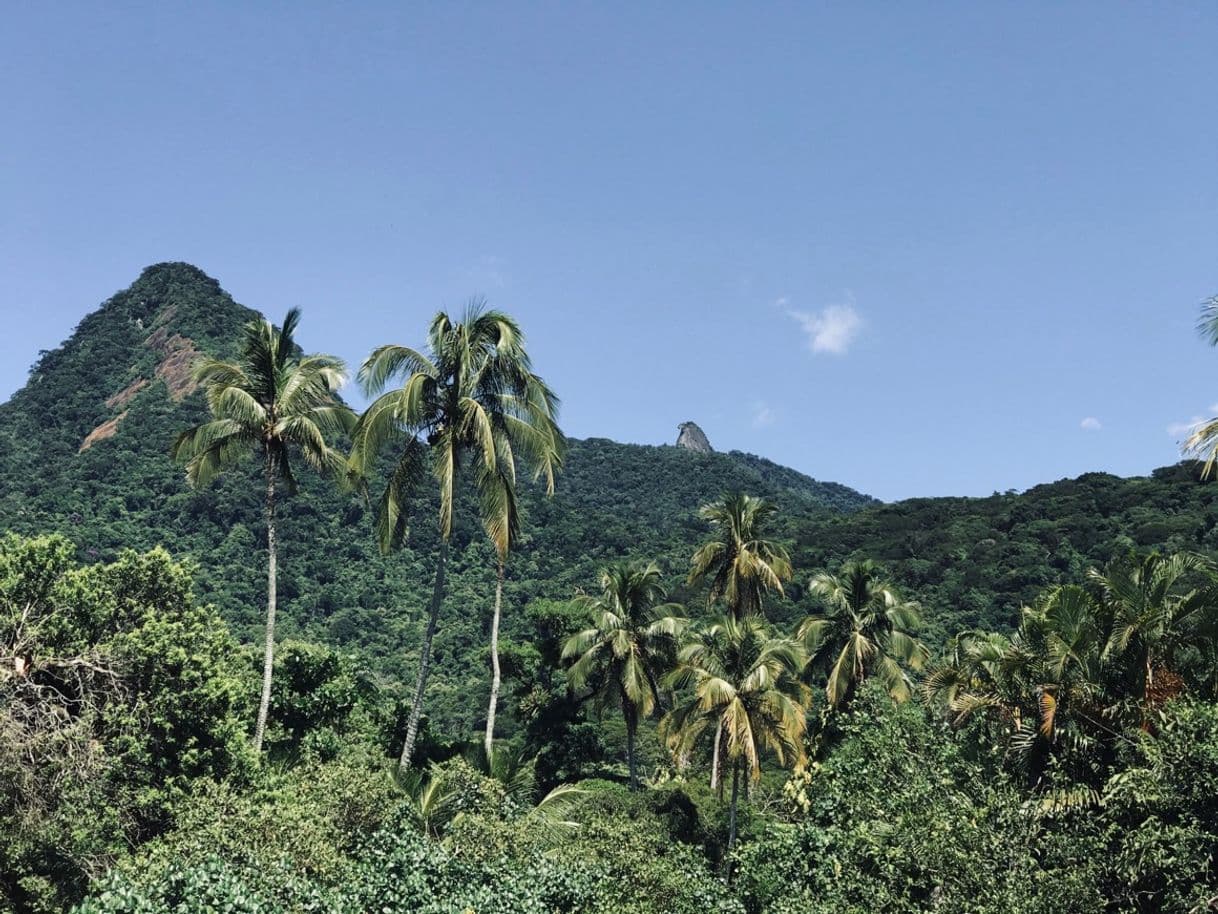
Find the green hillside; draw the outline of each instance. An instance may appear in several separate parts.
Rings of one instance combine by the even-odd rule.
[[[845,557],[870,557],[883,563],[907,592],[916,595],[927,610],[928,638],[935,644],[963,629],[977,627],[1006,630],[1016,625],[1019,609],[1050,585],[1082,581],[1086,571],[1130,550],[1198,551],[1212,555],[1218,553],[1218,485],[1200,480],[1200,464],[1185,462],[1156,470],[1150,477],[1123,478],[1099,472],[1041,485],[1018,494],[998,494],[983,498],[922,498],[881,505],[847,516],[813,518],[791,528],[796,568],[834,567]]]
[[[149,549],[159,545],[198,564],[196,584],[242,637],[257,641],[264,612],[265,568],[250,556],[264,547],[258,467],[220,480],[203,491],[191,491],[169,457],[170,444],[181,430],[202,420],[205,405],[189,383],[189,363],[196,353],[230,354],[242,324],[256,314],[233,301],[212,278],[186,263],[150,266],[135,283],[85,318],[62,347],[40,355],[26,386],[0,407],[0,529],[27,534],[60,532],[72,539],[84,561],[112,559],[122,548]],[[591,439],[571,441],[564,471],[551,500],[532,489],[524,498],[525,538],[509,564],[504,635],[524,642],[532,637],[520,610],[534,598],[564,598],[593,584],[600,564],[627,556],[658,558],[678,587],[691,550],[704,532],[696,508],[724,491],[736,489],[771,496],[793,516],[808,518],[857,510],[874,501],[842,485],[820,482],[760,458],[739,454],[702,454],[670,446],[641,446]],[[386,675],[406,677],[420,638],[435,546],[434,503],[421,504],[406,550],[387,559],[376,551],[364,502],[306,474],[300,494],[281,507],[280,562],[281,634],[360,650]],[[488,674],[483,650],[495,568],[468,503],[458,514],[447,609],[438,642],[433,719],[446,729],[462,733],[476,726],[480,707],[467,696],[481,693]]]
[[[574,439],[554,498],[525,494],[525,539],[509,565],[504,635],[510,640],[531,640],[521,609],[537,598],[561,599],[592,585],[602,563],[625,557],[657,558],[677,599],[687,599],[682,578],[690,553],[706,531],[696,508],[725,491],[740,490],[774,499],[781,507],[779,530],[794,549],[796,580],[770,614],[785,623],[812,608],[801,584],[813,572],[854,556],[877,558],[923,603],[932,644],[968,626],[1010,628],[1022,606],[1048,584],[1080,580],[1085,569],[1133,546],[1214,549],[1217,487],[1202,484],[1185,464],[1129,480],[1098,473],[991,498],[929,498],[884,505],[839,484],[822,482],[750,454],[717,453]],[[230,354],[240,325],[257,313],[234,302],[215,280],[188,264],[150,266],[137,281],[85,318],[61,348],[41,353],[27,385],[0,407],[0,528],[22,533],[63,532],[86,560],[110,560],[123,548],[148,549],[158,545],[198,563],[197,584],[240,635],[256,641],[263,614],[264,570],[250,555],[262,548],[260,488],[252,462],[246,478],[226,478],[200,492],[191,491],[167,454],[177,432],[203,418],[204,406],[189,382],[188,366],[196,353]],[[301,494],[284,504],[280,581],[283,635],[360,649],[381,671],[398,676],[418,645],[436,543],[433,504],[421,506],[406,550],[388,558],[376,551],[362,500],[306,476]],[[458,514],[450,597],[438,642],[435,720],[457,733],[477,727],[478,706],[462,697],[480,693],[487,673],[482,657],[494,565],[468,505]]]

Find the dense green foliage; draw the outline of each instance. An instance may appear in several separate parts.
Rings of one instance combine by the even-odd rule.
[[[1218,820],[1214,789],[1218,775],[1218,708],[1211,703],[1173,706],[1159,735],[1132,737],[1094,804],[1083,810],[1045,810],[1029,800],[1029,794],[1003,770],[1002,754],[980,748],[972,732],[953,730],[914,704],[892,706],[877,690],[841,724],[840,741],[826,759],[792,780],[786,793],[796,813],[789,822],[775,823],[741,851],[739,885],[750,911],[793,912],[947,911],[974,914],[1006,914],[1010,912],[1207,911],[1218,893]]]
[[[160,552],[124,555],[113,565],[75,566],[64,540],[7,538],[0,553],[5,639],[28,664],[19,675],[5,665],[6,734],[23,742],[2,757],[5,817],[0,904],[19,912],[56,911],[95,883],[79,912],[409,912],[763,912],[892,910],[900,912],[1203,911],[1218,891],[1218,705],[1205,701],[1207,667],[1180,664],[1180,695],[1155,706],[1155,725],[1147,730],[1138,715],[1108,717],[1106,743],[1053,739],[1040,780],[1032,785],[1006,731],[917,702],[893,704],[879,680],[865,684],[848,711],[811,719],[810,762],[784,780],[776,768],[749,788],[730,885],[721,873],[729,835],[729,803],[706,788],[706,758],[679,751],[657,766],[642,793],[600,779],[553,791],[540,783],[538,765],[507,755],[481,770],[438,744],[428,745],[435,762],[412,781],[390,776],[402,714],[351,657],[318,646],[288,643],[279,651],[269,746],[280,763],[257,768],[240,732],[240,657],[219,620],[193,602],[188,572]],[[789,665],[800,653],[794,643],[718,648],[712,631],[689,636],[679,666],[744,683],[769,651]],[[536,607],[533,618],[559,642],[587,610],[578,603]],[[1138,700],[1145,684],[1118,676],[1105,679],[1109,696]],[[604,763],[567,745],[576,779]],[[78,658],[104,674],[68,680],[65,673]],[[21,713],[60,707],[50,688],[76,699],[46,718]],[[766,629],[759,618],[727,619],[721,625]],[[1049,663],[1055,654],[1028,641],[1027,650]],[[1173,593],[1186,603],[1195,589],[1179,585]],[[756,711],[742,693],[742,719]],[[762,733],[764,710],[748,728]]]
[[[158,550],[142,556],[126,551],[112,564],[77,567],[70,544],[59,536],[26,540],[9,535],[0,540],[0,642],[5,648],[0,680],[0,896],[27,910],[61,911],[64,898],[78,893],[127,847],[161,833],[174,824],[176,806],[201,783],[221,778],[240,783],[252,766],[246,742],[245,671],[235,644],[212,609],[194,602],[189,571]]]

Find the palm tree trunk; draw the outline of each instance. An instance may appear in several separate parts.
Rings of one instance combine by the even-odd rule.
[[[256,753],[261,753],[270,705],[274,657],[274,632],[277,604],[277,546],[275,526],[275,482],[273,457],[268,449],[266,456],[266,492],[264,510],[268,549],[268,588],[262,689],[256,723],[254,739],[254,749]]]
[[[638,781],[636,765],[635,744],[635,738],[637,727],[637,713],[633,707],[627,704],[625,708],[627,735],[627,752],[630,789],[638,790]]]
[[[729,838],[727,852],[729,858],[734,846],[736,837],[739,777],[739,759],[733,762],[732,788],[729,821]]]
[[[415,747],[424,693],[430,668],[432,644],[442,603],[445,580],[445,568],[448,549],[448,541],[442,537],[429,610],[429,617],[420,660],[420,664],[413,703],[410,712],[406,736],[398,767],[402,770],[408,769]]]
[[[494,729],[498,698],[501,682],[501,674],[498,650],[498,640],[504,578],[504,562],[500,559],[498,566],[495,598],[491,632],[491,650],[492,676],[490,696],[488,707],[485,738],[485,752],[489,764],[492,755],[494,734]]]
[[[719,790],[722,798],[721,786],[720,767],[720,750],[722,739],[723,722],[721,716],[717,723],[712,758],[712,766],[710,786],[712,791]]]

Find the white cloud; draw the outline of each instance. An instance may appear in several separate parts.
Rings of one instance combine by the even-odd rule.
[[[764,428],[773,424],[776,417],[774,410],[764,402],[759,401],[754,404],[752,424],[754,428]]]
[[[1190,436],[1199,426],[1207,421],[1203,416],[1193,416],[1190,420],[1179,422],[1173,422],[1167,426],[1167,434],[1174,438],[1181,439]]]
[[[833,304],[814,314],[785,307],[786,299],[780,299],[779,304],[783,306],[787,314],[800,324],[806,335],[809,348],[814,353],[844,354],[857,336],[863,325],[862,318],[852,304]]]
[[[1088,416],[1081,420],[1080,424],[1080,428],[1086,431],[1098,431],[1102,429],[1102,424],[1098,418],[1092,416]]]

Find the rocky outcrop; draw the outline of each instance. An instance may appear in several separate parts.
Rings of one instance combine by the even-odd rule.
[[[713,449],[705,434],[697,424],[691,421],[680,423],[678,438],[676,442],[676,446],[702,453],[713,453]]]
[[[128,404],[136,395],[143,388],[149,383],[145,378],[140,377],[125,388],[107,399],[104,404],[109,408],[114,408]]]
[[[116,433],[119,425],[128,413],[127,409],[117,415],[94,428],[85,438],[79,448],[79,452],[84,452],[100,441],[113,437]]]
[[[192,393],[198,387],[193,378],[193,367],[199,355],[191,339],[176,333],[171,335],[163,324],[147,338],[146,344],[164,357],[155,369],[156,376],[165,382],[173,399],[179,402]]]

